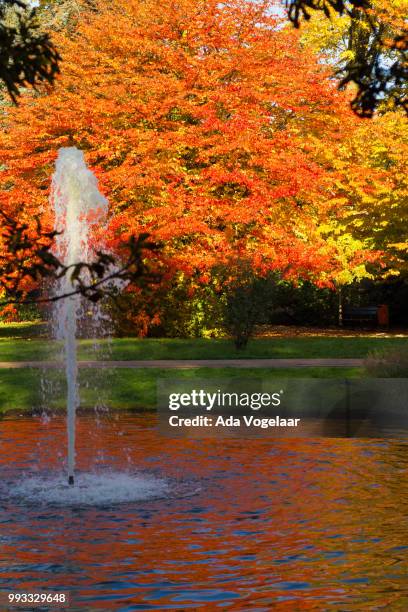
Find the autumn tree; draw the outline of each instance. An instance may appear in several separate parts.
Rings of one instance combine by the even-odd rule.
[[[126,3],[99,1],[92,11],[83,13],[74,32],[59,31],[54,38],[63,58],[63,69],[53,91],[39,95],[26,92],[18,109],[10,109],[2,117],[1,153],[4,164],[1,174],[1,207],[28,222],[37,214],[51,227],[52,217],[48,202],[48,189],[58,147],[74,145],[84,150],[111,204],[109,242],[114,251],[132,234],[147,233],[163,245],[162,256],[168,283],[188,278],[191,285],[206,282],[214,267],[243,257],[260,274],[272,269],[284,270],[287,278],[307,277],[329,283],[342,267],[336,240],[328,241],[320,229],[323,223],[341,216],[343,203],[338,197],[340,174],[334,162],[360,123],[348,108],[345,94],[338,92],[327,68],[299,42],[299,34],[270,15],[268,2],[231,1],[222,4],[214,0],[144,1],[131,0]]]
[[[346,203],[340,225],[358,241],[362,241],[368,248],[382,251],[382,264],[381,277],[398,276],[407,277],[408,239],[408,192],[407,141],[408,127],[406,114],[385,95],[380,102],[377,113],[371,121],[360,123],[355,131],[349,135],[348,146],[338,153],[332,162],[342,177],[338,184],[339,194]],[[338,66],[354,58],[348,43],[348,34],[350,26],[350,18],[346,15],[337,18],[332,15],[331,21],[314,16],[302,30],[302,39],[306,45],[322,53],[325,60]],[[403,3],[397,0],[392,4],[395,14],[402,14]],[[387,4],[373,3],[378,12],[381,8],[390,10]],[[366,23],[365,30],[369,36],[369,27]],[[404,94],[404,89],[400,88],[400,94]],[[364,30],[364,22],[359,26]],[[394,24],[399,23],[395,16]],[[328,149],[327,154],[332,155]]]
[[[363,123],[356,132],[348,151],[348,159],[337,159],[336,164],[341,171],[352,161],[349,172],[344,172],[340,187],[347,196],[349,203],[345,210],[341,223],[356,239],[365,241],[371,249],[376,249],[382,252],[382,262],[381,277],[398,276],[408,279],[408,128],[406,117],[400,113],[386,113],[367,124]]]

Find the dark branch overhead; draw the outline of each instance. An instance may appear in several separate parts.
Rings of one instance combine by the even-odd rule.
[[[0,0],[0,79],[5,85],[11,99],[16,103],[22,87],[30,86],[35,88],[42,83],[53,84],[55,78],[59,71],[59,65],[60,57],[48,34],[40,30],[36,8],[27,8],[25,3],[19,0]],[[7,20],[7,10],[15,7],[11,24]]]
[[[408,112],[407,90],[408,76],[408,31],[391,32],[376,16],[372,3],[368,0],[286,0],[289,18],[296,28],[300,26],[302,19],[309,20],[313,11],[322,11],[328,19],[332,11],[350,16],[349,49],[353,52],[354,58],[346,63],[337,74],[340,79],[340,88],[350,83],[355,83],[358,89],[357,94],[352,103],[353,110],[362,117],[371,117],[378,107],[386,100]],[[363,22],[369,28],[362,28]]]
[[[96,302],[105,297],[116,297],[118,293],[117,288],[119,280],[124,287],[129,283],[139,286],[144,286],[160,281],[160,274],[152,269],[151,263],[159,249],[159,245],[149,240],[149,235],[145,233],[138,236],[131,236],[122,246],[121,258],[101,251],[96,251],[94,260],[90,263],[80,261],[68,266],[63,264],[52,252],[53,240],[59,232],[43,230],[39,217],[35,219],[35,227],[31,227],[26,223],[12,218],[0,210],[2,230],[1,236],[4,246],[4,251],[0,256],[0,292],[7,297],[0,302],[0,306],[12,304],[54,302],[75,295],[81,295],[92,302]],[[69,276],[73,288],[67,293],[41,298],[31,298],[27,291],[27,281],[39,282],[48,279],[54,280]]]

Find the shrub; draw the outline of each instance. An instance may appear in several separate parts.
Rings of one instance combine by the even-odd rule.
[[[163,336],[168,337],[192,338],[203,337],[218,337],[223,335],[222,323],[223,301],[223,296],[217,293],[211,284],[198,284],[194,286],[181,280],[163,295],[160,304],[160,322],[155,329],[151,328],[151,334],[158,333]]]
[[[137,293],[124,293],[119,299],[109,305],[109,309],[114,325],[115,334],[121,336],[177,337],[182,338],[209,337],[218,337],[224,333],[222,327],[223,295],[216,292],[211,284],[192,283],[181,275],[177,278],[173,278],[170,286],[163,285],[157,288],[149,294],[145,292]]]
[[[388,377],[403,378],[408,377],[408,346],[405,348],[400,348],[388,351],[375,351],[368,356],[365,362],[365,368],[368,374],[374,377],[384,378]]]
[[[244,265],[233,281],[229,283],[225,291],[224,312],[223,321],[226,332],[233,337],[235,345],[237,349],[245,348],[257,325],[267,323],[271,312],[279,303],[282,284],[277,274],[270,274],[266,277],[259,277],[248,267]]]

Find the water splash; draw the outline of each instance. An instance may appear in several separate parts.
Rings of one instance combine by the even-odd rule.
[[[170,491],[169,483],[164,479],[151,476],[134,475],[121,472],[105,472],[100,474],[81,473],[76,476],[74,486],[68,486],[65,478],[61,476],[25,478],[18,483],[10,486],[8,494],[10,498],[23,500],[35,504],[46,505],[79,506],[83,505],[102,506],[133,502],[144,501],[167,497]]]
[[[55,213],[55,229],[62,233],[56,239],[56,255],[67,267],[80,262],[90,262],[93,252],[92,242],[93,230],[105,222],[108,207],[108,203],[98,190],[98,183],[94,174],[87,168],[82,151],[74,147],[59,149],[55,170],[52,180],[51,203]],[[81,314],[81,298],[77,294],[56,302],[55,315],[57,338],[63,339],[64,345],[67,388],[67,424],[68,446],[68,482],[74,484],[75,456],[75,416],[79,401],[77,353],[77,335],[78,321]],[[69,295],[73,289],[71,274],[66,274],[61,280],[56,290],[59,295]]]

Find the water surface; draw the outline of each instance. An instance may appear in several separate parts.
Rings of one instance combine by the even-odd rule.
[[[63,590],[71,592],[70,610],[257,610],[408,610],[407,442],[395,440],[357,440],[337,439],[299,440],[173,440],[158,436],[154,415],[97,415],[78,417],[77,460],[83,491],[70,501],[63,475],[66,447],[64,418],[7,418],[0,422],[0,586],[3,591]],[[94,492],[94,499],[89,498],[90,488],[102,485],[106,488]]]

